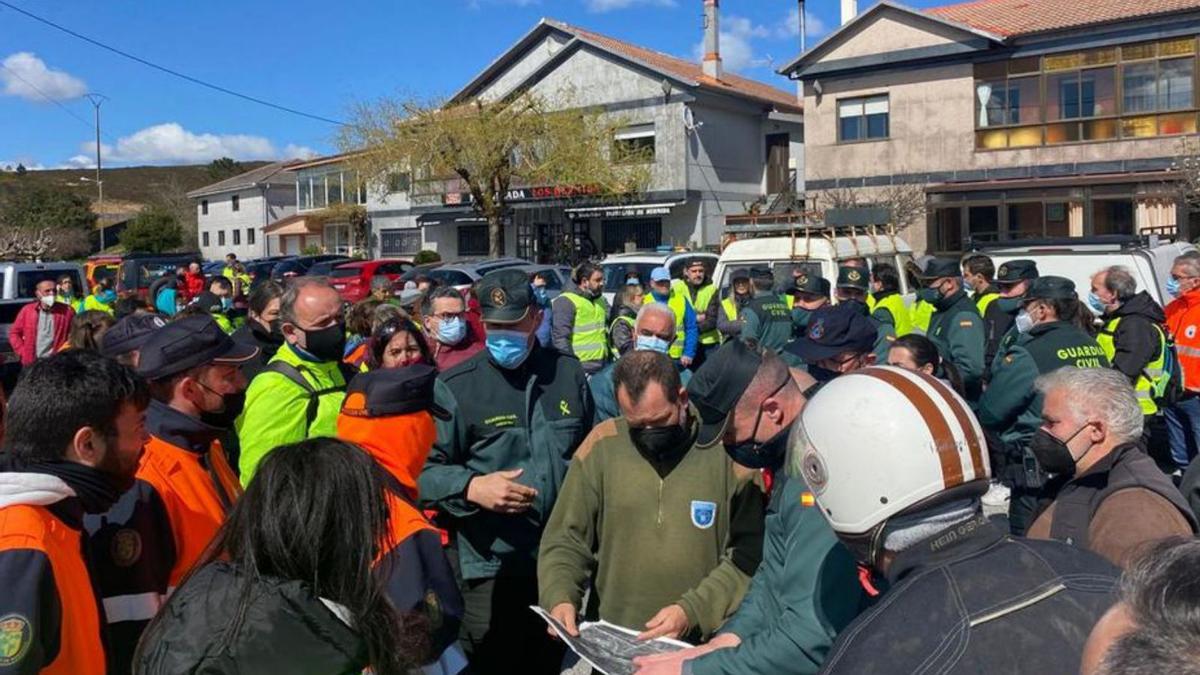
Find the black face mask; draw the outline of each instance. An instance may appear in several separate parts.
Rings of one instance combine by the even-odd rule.
[[[786,453],[790,428],[784,427],[775,436],[761,443],[753,440],[753,434],[749,440],[731,445],[727,444],[723,447],[734,462],[751,469],[777,468],[781,465]]]
[[[690,448],[690,434],[687,428],[677,424],[673,424],[665,427],[639,428],[630,428],[630,437],[638,451],[652,461],[663,461],[682,454]]]
[[[329,327],[317,330],[305,330],[306,344],[302,349],[323,362],[340,362],[344,356],[346,341],[345,326],[340,322]]]
[[[1077,459],[1073,457],[1067,444],[1077,436],[1090,425],[1084,425],[1067,439],[1061,440],[1043,429],[1038,429],[1032,439],[1030,445],[1030,450],[1043,470],[1054,475],[1068,477],[1073,476],[1076,470],[1076,463],[1088,454],[1090,449]]]
[[[842,300],[841,303],[854,309],[855,312],[863,316],[869,316],[869,308],[865,302],[855,299]]]
[[[211,412],[201,412],[200,419],[203,423],[216,428],[226,430],[233,428],[235,420],[241,415],[245,405],[246,395],[244,391],[236,394],[223,395],[224,406],[221,411]]]

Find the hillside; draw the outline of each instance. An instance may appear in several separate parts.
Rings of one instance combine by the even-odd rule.
[[[105,202],[111,200],[115,203],[140,205],[199,188],[218,181],[210,175],[208,165],[191,165],[187,166],[150,166],[102,169],[101,178],[104,184]],[[29,171],[20,176],[13,172],[0,172],[0,198],[10,191],[39,186],[63,188],[95,200],[97,193],[94,170],[83,169],[79,170],[57,170]],[[265,165],[269,162],[244,162],[243,166],[246,171]]]

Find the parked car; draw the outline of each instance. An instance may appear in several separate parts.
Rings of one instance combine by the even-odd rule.
[[[515,268],[527,273],[531,279],[536,273],[549,272],[546,287],[548,291],[554,294],[574,288],[574,284],[571,278],[572,271],[570,267],[564,266],[541,264],[528,264]]]
[[[294,259],[294,256],[279,256],[275,257],[252,260],[245,263],[247,273],[251,278],[251,287],[252,289],[260,283],[272,278],[272,272],[274,268],[283,262]]]
[[[201,268],[203,274],[207,277],[218,276],[222,274],[225,267],[225,261],[213,261],[202,263]]]
[[[1163,307],[1173,299],[1165,291],[1175,257],[1197,249],[1190,243],[1174,241],[1154,235],[1148,236],[1109,235],[1084,238],[1029,240],[976,245],[976,250],[991,257],[997,270],[1006,262],[1018,259],[1031,259],[1036,261],[1040,275],[1053,275],[1065,277],[1074,281],[1080,298],[1084,300],[1091,287],[1091,276],[1104,267],[1122,265],[1130,269],[1137,281],[1139,290],[1146,290]]]
[[[709,274],[713,274],[718,258],[717,254],[706,252],[668,251],[643,251],[608,255],[600,264],[604,274],[604,294],[611,307],[616,293],[625,285],[627,273],[636,273],[643,286],[648,285],[651,271],[655,268],[664,266],[668,268],[673,278],[683,278],[683,268],[687,261],[696,258],[704,260]]]
[[[178,266],[186,267],[192,262],[200,260],[199,254],[194,252],[189,253],[161,254],[131,253],[123,257],[116,279],[116,291],[123,296],[135,294],[143,298],[147,297],[150,286],[158,279],[167,274],[173,274]]]
[[[106,278],[115,279],[123,258],[121,255],[106,254],[102,253],[88,257],[84,265],[85,276],[90,285],[94,285],[102,279]]]
[[[287,278],[308,275],[311,268],[318,263],[329,262],[342,262],[351,260],[345,255],[323,254],[322,255],[302,256],[280,262],[271,272],[271,279],[278,281],[282,281]]]
[[[435,280],[441,285],[454,287],[461,291],[467,290],[486,274],[499,269],[529,265],[528,261],[517,258],[481,258],[477,259],[465,259],[441,265],[423,273]]]
[[[346,303],[355,303],[369,296],[373,280],[378,277],[384,277],[393,283],[414,266],[410,260],[398,259],[377,259],[379,260],[357,261],[337,264],[328,275],[331,284]]]
[[[76,292],[86,294],[89,288],[83,267],[75,263],[63,262],[41,263],[0,262],[0,364],[20,363],[8,342],[8,332],[17,314],[21,308],[35,299],[35,288],[38,283],[47,279],[56,280],[66,273],[72,276]]]

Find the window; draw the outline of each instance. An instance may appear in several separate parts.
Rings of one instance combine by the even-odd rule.
[[[252,245],[256,245],[256,230],[253,228],[246,228],[246,234],[247,244]]]
[[[408,229],[395,229],[381,230],[379,234],[380,238],[381,255],[388,256],[410,254],[420,251],[422,246],[421,231],[418,227]]]
[[[613,160],[618,163],[638,163],[653,162],[655,157],[655,129],[653,123],[627,126],[615,134],[613,146]]]
[[[404,172],[397,172],[388,175],[388,189],[389,193],[397,193],[408,192],[411,186],[411,174]]]
[[[638,250],[655,250],[662,242],[662,231],[661,218],[648,219],[604,220],[601,224],[601,249],[605,254],[624,252],[626,248],[626,242],[634,241]],[[642,282],[648,284],[648,277]]]
[[[887,95],[863,98],[845,99],[838,101],[838,124],[839,142],[849,142],[883,139],[889,136],[889,100]]]
[[[962,209],[958,206],[947,208],[939,208],[933,209],[934,249],[940,251],[956,251],[963,250],[962,231]]]
[[[232,236],[232,242],[234,246],[239,246],[241,243],[241,230],[234,228],[236,229],[231,230]]]
[[[312,207],[312,193],[311,178],[307,176],[297,178],[297,188],[298,210],[304,210]]]
[[[458,257],[472,256],[489,256],[488,226],[484,223],[479,225],[459,225],[457,231]]]
[[[201,200],[201,215],[208,215],[208,200]]]
[[[210,247],[210,233],[206,231],[201,233],[202,241],[202,246],[206,247]]]
[[[352,246],[350,226],[347,224],[327,224],[324,229],[324,247],[327,252],[332,254],[349,255],[352,253]]]
[[[327,196],[324,175],[312,176],[312,199],[311,208],[316,209],[325,208],[327,204],[326,199]]]
[[[1197,105],[1195,100],[1196,48],[1194,37],[1160,42],[976,64],[975,68],[976,142],[977,149],[999,149],[1089,141],[1195,133],[1197,128]],[[843,121],[842,127],[854,126]]]
[[[327,203],[331,206],[342,203],[343,199],[342,188],[342,177],[340,173],[332,173],[325,176],[327,199]]]
[[[1092,201],[1092,234],[1096,235],[1117,234],[1134,234],[1134,210],[1132,198],[1122,199],[1097,199]]]
[[[240,210],[240,199],[239,195],[232,195],[231,201],[232,211],[236,212]]]
[[[225,234],[225,230],[220,230],[217,232],[218,236],[218,246],[222,246],[222,247],[226,245]]]

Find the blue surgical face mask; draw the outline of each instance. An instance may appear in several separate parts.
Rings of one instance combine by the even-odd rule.
[[[103,304],[111,304],[117,300],[117,295],[115,291],[110,290],[99,293],[96,298]]]
[[[504,369],[511,370],[520,366],[529,355],[531,348],[530,336],[520,331],[497,329],[488,329],[485,344],[494,363]]]
[[[636,338],[635,347],[636,351],[652,351],[667,355],[670,344],[665,340],[654,335],[638,335]]]
[[[1173,277],[1170,277],[1166,283],[1166,289],[1168,294],[1172,297],[1178,297],[1182,291],[1179,281]]]
[[[223,310],[227,310],[233,307],[233,299],[229,297],[221,297],[221,305]]]
[[[1034,324],[1032,318],[1026,310],[1022,308],[1015,319],[1015,326],[1021,334],[1028,333]]]
[[[447,345],[455,345],[462,341],[465,337],[466,331],[466,323],[460,318],[440,320],[437,332],[437,338],[440,343]]]
[[[1108,311],[1108,308],[1102,300],[1093,292],[1089,292],[1087,300],[1089,306],[1096,311],[1102,314]]]
[[[918,289],[916,295],[917,299],[932,304],[938,302],[941,298],[941,294],[937,289],[929,287]]]

